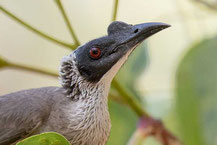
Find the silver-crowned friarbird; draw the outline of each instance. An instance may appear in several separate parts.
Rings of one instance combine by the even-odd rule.
[[[46,87],[21,91],[5,95],[0,97],[0,145],[7,145],[34,134],[51,131],[60,133],[68,139],[72,145],[105,145],[110,132],[110,120],[107,102],[107,98],[111,82],[113,78],[135,48],[148,37],[170,26],[168,24],[160,23],[145,23],[134,25],[130,25],[126,23],[118,21],[115,21],[110,24],[107,31],[108,35],[91,41],[79,47],[69,55],[62,59],[60,71],[60,78],[62,87]]]

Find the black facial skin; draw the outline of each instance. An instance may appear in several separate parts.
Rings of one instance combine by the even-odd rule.
[[[152,35],[166,28],[170,27],[170,25],[162,23],[145,23],[134,25],[130,25],[123,22],[118,21],[114,21],[116,22],[111,23],[108,28],[108,35],[91,41],[80,47],[75,51],[77,63],[78,65],[78,69],[81,75],[89,81],[92,82],[98,82],[106,72],[110,70],[113,65],[123,56],[129,51],[142,42],[147,38]],[[95,47],[101,50],[101,55],[96,59],[92,58],[90,55],[90,49]]]

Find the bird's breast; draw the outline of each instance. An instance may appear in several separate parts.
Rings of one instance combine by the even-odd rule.
[[[57,104],[54,108],[45,126],[42,130],[42,132],[49,131],[54,131],[59,133],[63,135],[74,145],[105,145],[109,135],[111,126],[109,112],[108,113],[107,96],[101,91],[97,91],[97,93],[92,92],[84,97],[84,96],[78,98],[84,98],[73,102],[70,98],[64,99]]]
[[[109,135],[111,126],[109,112],[108,113],[107,97],[109,88],[106,88],[105,85],[89,85],[84,84],[80,89],[80,95],[75,97],[80,99],[75,100],[66,97],[61,99],[55,104],[49,117],[44,126],[42,127],[40,132],[51,131],[57,132],[65,136],[69,140],[72,145],[105,145]]]
[[[71,143],[80,142],[80,141],[85,142],[89,145],[104,145],[106,142],[108,138],[110,131],[110,127],[111,127],[110,123],[110,119],[107,104],[107,100],[103,100],[103,98],[97,98],[100,96],[90,96],[92,97],[86,100],[80,100],[75,104],[77,104],[75,109],[77,111],[69,111],[70,116],[69,114],[68,118],[70,122],[68,128],[71,133],[72,136]],[[101,96],[99,97],[103,97],[105,96]]]

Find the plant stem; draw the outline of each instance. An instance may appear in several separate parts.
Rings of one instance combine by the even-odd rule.
[[[137,100],[133,98],[129,91],[128,91],[122,87],[120,83],[114,78],[113,83],[112,81],[113,86],[117,89],[122,98],[131,109],[135,111],[135,113],[141,118],[139,119],[143,121],[144,125],[145,123],[144,127],[140,128],[141,129],[145,132],[150,131],[150,128],[152,128],[152,131],[156,132],[156,134],[148,133],[147,136],[141,135],[141,134],[140,130],[136,131],[136,132],[129,142],[129,144],[127,145],[140,145],[144,139],[148,136],[154,136],[157,139],[164,145],[183,145],[173,134],[168,131],[160,121],[156,120],[149,115],[149,114],[145,112],[141,105],[137,102]]]
[[[118,91],[122,97],[123,99],[127,104],[127,106],[128,104],[130,108],[131,106],[131,109],[135,111],[136,114],[140,117],[149,117],[148,113],[146,113],[142,107],[138,102],[138,101],[134,99],[130,93],[130,92],[123,88],[119,82],[114,78],[112,83],[114,86]]]
[[[61,0],[55,0],[56,3],[62,15],[67,26],[72,37],[75,42],[75,45],[79,46],[80,44],[80,42],[78,40],[77,36],[76,36],[74,31],[68,18],[65,11],[61,2]]]
[[[115,21],[117,17],[118,6],[119,0],[115,0],[114,7],[113,8],[113,12],[112,21]]]
[[[145,137],[143,136],[139,130],[138,128],[131,137],[128,143],[126,144],[129,145],[142,145],[143,142]]]
[[[212,10],[215,10],[216,12],[217,8],[217,3],[213,2],[214,3],[204,0],[194,0],[192,1],[197,2],[203,5]]]
[[[78,46],[70,44],[69,44],[56,39],[57,38],[54,38],[46,34],[35,28],[29,24],[25,22],[10,12],[1,6],[0,5],[0,10],[5,14],[14,20],[22,25],[26,28],[37,34],[42,37],[53,42],[55,42],[55,43],[68,48],[73,49]]]
[[[58,76],[58,74],[54,72],[42,69],[31,67],[33,66],[28,66],[20,64],[17,64],[9,62],[8,63],[7,67],[15,69],[23,70],[27,71],[34,72],[41,74],[47,75],[57,78]]]

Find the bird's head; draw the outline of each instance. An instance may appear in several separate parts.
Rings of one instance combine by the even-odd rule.
[[[126,23],[118,21],[114,21],[116,22],[111,23],[107,29],[108,35],[97,39],[95,39],[78,48],[75,52],[78,68],[81,75],[89,81],[93,82],[97,82],[103,78],[107,74],[114,74],[109,76],[111,80],[120,68],[130,54],[135,48],[139,44],[147,38],[152,35],[168,27],[168,24],[160,23],[144,23],[136,25],[130,25]]]
[[[133,50],[141,43],[150,36],[166,28],[170,27],[170,25],[163,23],[144,23],[135,25],[131,25],[123,22],[115,21],[110,24],[107,29],[108,35],[91,41],[77,48],[73,53],[74,58],[76,62],[76,68],[81,76],[86,80],[92,83],[96,83],[101,81],[101,80],[107,79],[110,83],[117,72],[119,70]],[[68,74],[64,70],[63,73]],[[69,67],[64,67],[67,68]]]

